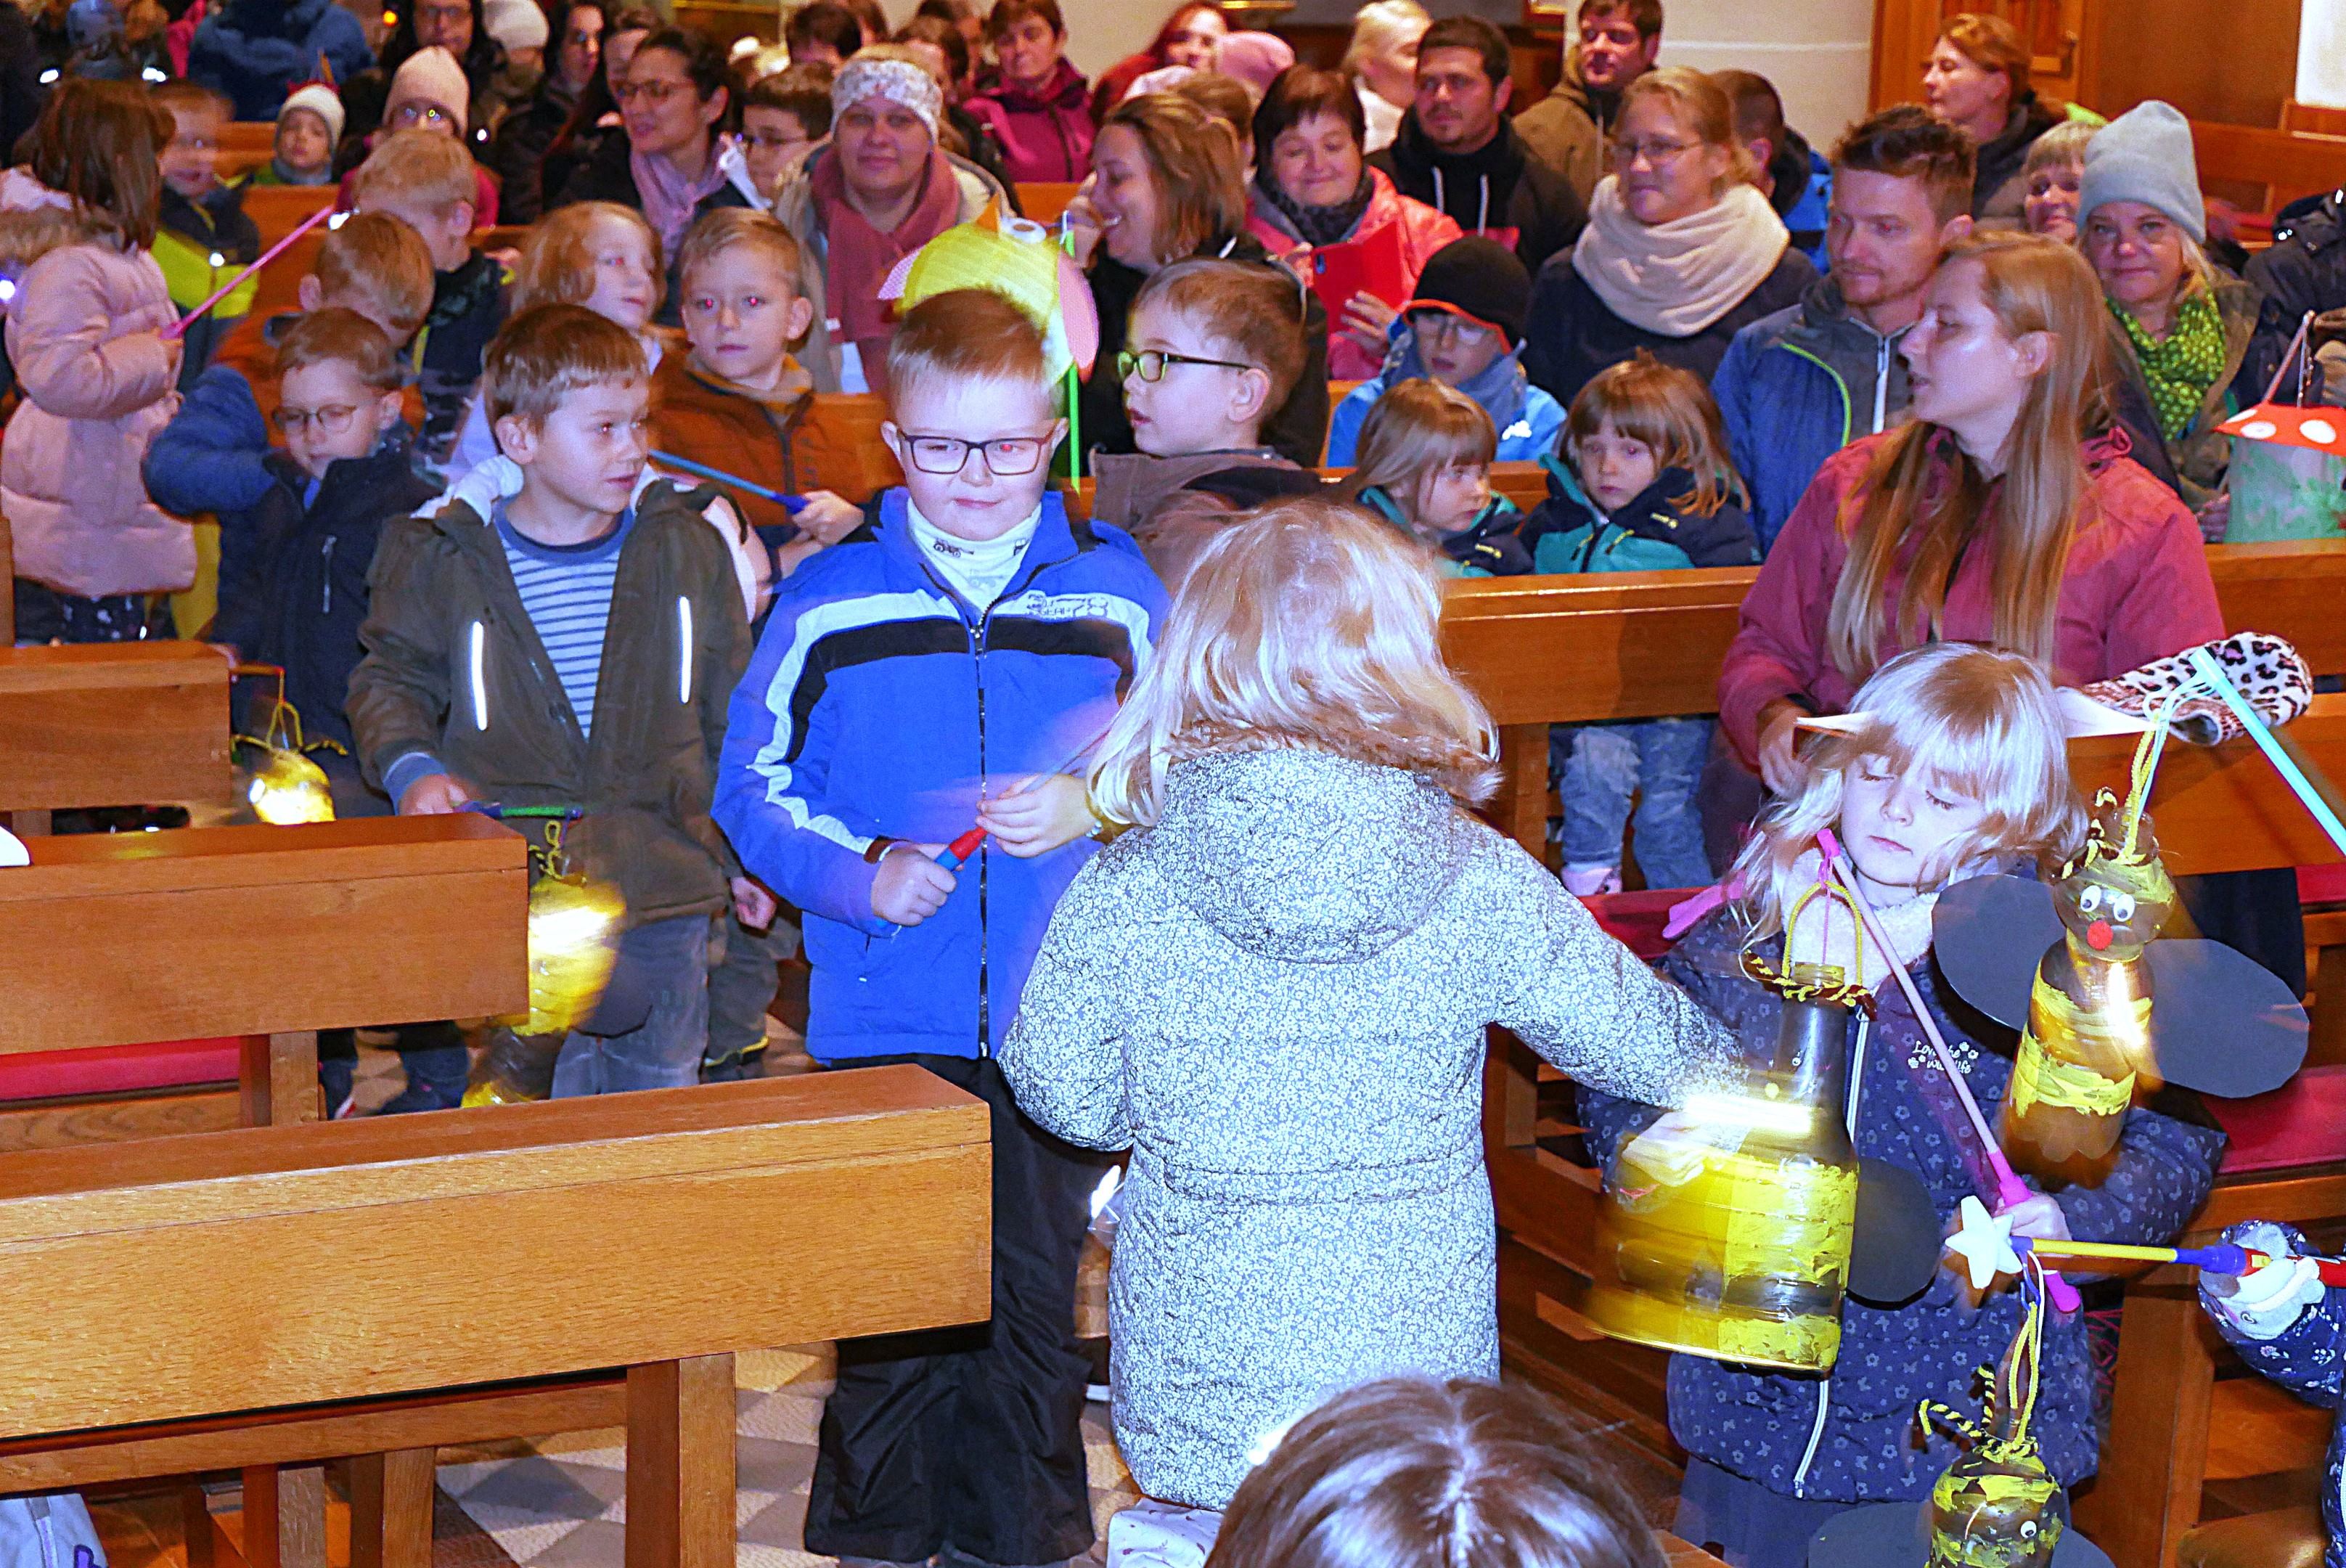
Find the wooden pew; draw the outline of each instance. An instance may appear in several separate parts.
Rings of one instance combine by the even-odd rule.
[[[224,125],[219,141],[218,174],[224,181],[268,163],[274,153],[275,126],[274,121],[234,122]]]
[[[233,798],[230,728],[230,663],[219,650],[203,644],[174,641],[0,648],[0,813],[159,803],[226,804]]]
[[[321,209],[332,205],[338,193],[337,186],[331,184],[321,186],[251,186],[246,189],[243,205],[247,214],[254,220],[263,249],[281,239]]]
[[[2202,181],[2260,185],[2267,190],[2268,209],[2274,209],[2303,196],[2326,193],[2346,184],[2346,136],[2322,135],[2268,127],[2193,121],[2192,129],[2197,165]]]
[[[983,1104],[916,1068],[896,1067],[325,1126],[270,1127],[127,1145],[105,1165],[49,1153],[0,1156],[0,1283],[45,1309],[7,1315],[0,1352],[15,1370],[0,1394],[1,1490],[50,1489],[203,1469],[300,1464],[359,1454],[352,1561],[362,1568],[429,1568],[434,1450],[441,1444],[625,1420],[628,1568],[714,1568],[735,1561],[733,1351],[982,1320],[989,1311],[990,1148]],[[234,1282],[182,1294],[158,1312],[158,1283],[171,1279]]]

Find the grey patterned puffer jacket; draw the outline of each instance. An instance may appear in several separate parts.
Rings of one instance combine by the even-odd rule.
[[[1000,1061],[1025,1112],[1056,1135],[1089,1147],[1133,1147],[1128,1207],[1117,1236],[1110,1288],[1115,1432],[1137,1481],[1149,1496],[1197,1506],[1224,1507],[1264,1440],[1342,1388],[1392,1372],[1495,1376],[1494,1217],[1482,1152],[1480,1077],[1488,1023],[1504,1025],[1576,1078],[1640,1100],[1671,1102],[1711,1084],[1730,1046],[1722,1029],[1610,937],[1525,853],[1410,774],[1298,749],[1201,758],[1171,769],[1159,824],[1125,836],[1085,867],[1057,908]]]

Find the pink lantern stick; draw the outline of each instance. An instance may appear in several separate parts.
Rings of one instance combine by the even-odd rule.
[[[318,210],[262,253],[259,258],[174,324],[163,330],[160,335],[167,340],[177,339],[246,280],[257,273],[312,228],[334,215],[335,209],[330,205]]]
[[[1833,832],[1820,829],[1819,844],[1825,861],[1849,894],[1867,929],[1882,951],[1921,1026],[1939,1064],[1952,1084],[1983,1146],[1996,1183],[1999,1212],[2035,1196],[2014,1169],[1980,1109],[1961,1070],[1906,969],[1902,955],[1892,947],[1856,880],[1845,867],[1845,857]],[[2055,1271],[2045,1270],[2043,1280],[2057,1309],[2075,1313],[2083,1304],[2075,1288]]]

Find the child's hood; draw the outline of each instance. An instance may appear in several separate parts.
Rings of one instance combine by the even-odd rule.
[[[110,222],[87,210],[66,194],[45,186],[20,167],[0,171],[0,267],[17,275],[52,250],[79,244],[98,243],[118,249],[119,237]]]
[[[1147,848],[1185,906],[1223,937],[1250,952],[1283,962],[1350,962],[1372,958],[1421,927],[1461,871],[1472,837],[1460,831],[1457,809],[1446,792],[1398,769],[1380,767],[1319,751],[1288,748],[1253,752],[1218,752],[1174,765],[1167,779],[1164,812]]]

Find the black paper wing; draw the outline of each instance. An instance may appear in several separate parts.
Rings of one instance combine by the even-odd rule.
[[[2048,889],[2041,882],[2004,875],[1989,875],[1954,883],[1941,894],[1933,911],[1933,949],[1939,971],[1960,996],[1984,1014],[2016,1030],[2025,1028],[2034,977],[2046,951],[2065,935]]]
[[[2301,1066],[2308,1048],[2308,1017],[2286,984],[2266,969],[2229,946],[2206,939],[2157,941],[2145,951],[2155,987],[2151,1025],[2157,1074],[2169,1083],[2223,1097],[2245,1097],[2280,1087]]]
[[[1929,1190],[1914,1172],[1880,1160],[1862,1158],[1861,1168],[1848,1292],[1871,1305],[1890,1307],[1902,1304],[1919,1295],[1932,1281],[1943,1248],[1941,1223]]]

